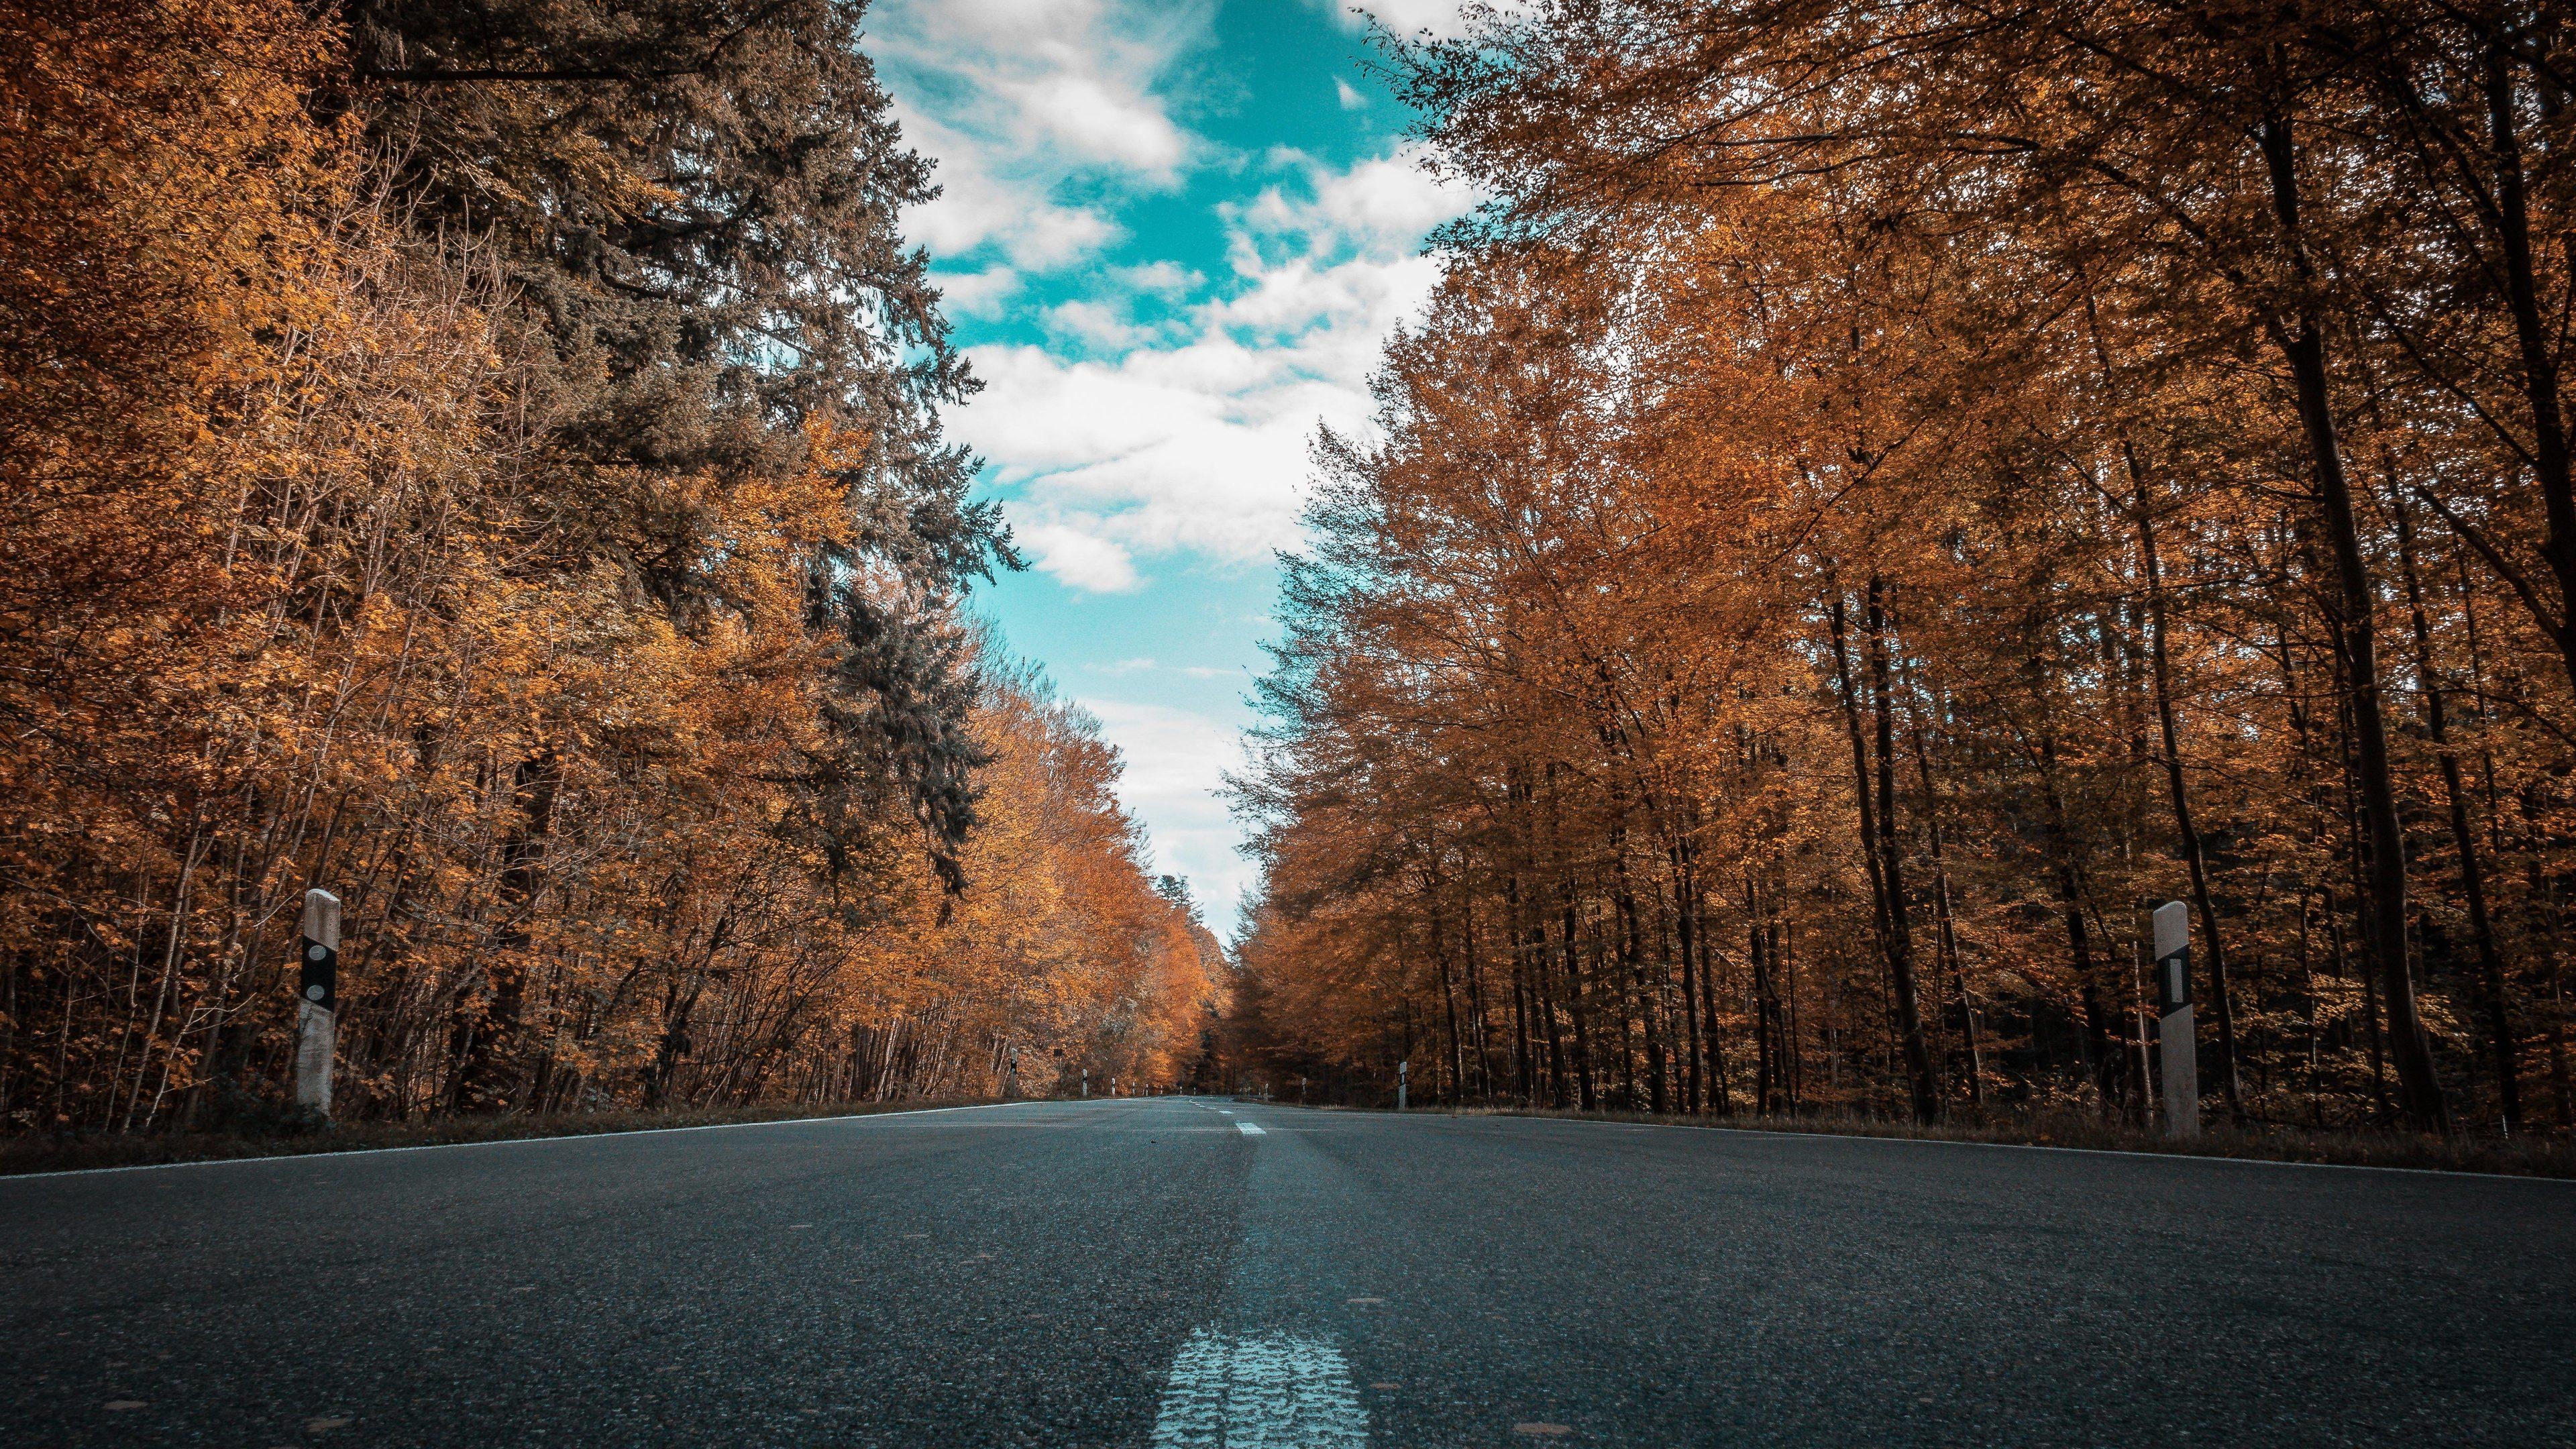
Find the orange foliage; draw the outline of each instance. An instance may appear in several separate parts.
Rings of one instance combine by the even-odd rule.
[[[2561,328],[2575,215],[2564,23],[2403,6],[2211,12],[2185,27],[2117,7],[1742,7],[1699,0],[1621,0],[1481,15],[1465,40],[1395,47],[1441,168],[1487,189],[1426,320],[1389,346],[1373,437],[1327,440],[1260,767],[1239,787],[1268,873],[1243,950],[1236,1050],[1270,1080],[1294,1071],[1381,1099],[1408,1058],[1417,1095],[1667,1110],[1942,1114],[2026,1102],[2148,1113],[2154,1005],[2140,959],[2155,902],[2190,902],[2205,1087],[2217,1108],[2274,1120],[2565,1126],[2571,1115],[2565,966],[2571,851],[2570,537]]]
[[[550,444],[572,399],[493,242],[463,231],[413,230],[388,170],[310,118],[333,39],[291,3],[12,6],[0,29],[0,401],[8,557],[0,608],[0,1119],[17,1128],[113,1130],[274,1115],[286,1064],[298,902],[309,885],[344,897],[338,1110],[353,1115],[1051,1091],[1057,1063],[1140,1088],[1183,1073],[1214,984],[1202,932],[1145,877],[1097,730],[968,634],[939,589],[861,550],[886,504],[875,435],[850,412],[809,412],[795,467],[692,466],[641,479],[642,464],[574,464]],[[826,584],[880,603],[962,664],[984,829],[965,835],[962,896],[942,880],[934,823],[883,781],[852,775],[846,719],[885,703],[844,677],[852,640],[813,603]],[[662,517],[687,520],[686,599],[666,597],[632,555],[600,544],[599,510],[628,486]]]

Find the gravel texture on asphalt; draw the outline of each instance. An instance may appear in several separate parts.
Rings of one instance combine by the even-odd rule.
[[[13,1445],[1145,1445],[1315,1446],[1456,1444],[2576,1445],[2576,1183],[1529,1119],[1313,1112],[1259,1103],[1161,1097],[0,1179],[0,1441]]]

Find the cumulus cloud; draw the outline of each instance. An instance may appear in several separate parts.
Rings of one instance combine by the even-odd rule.
[[[1016,540],[1027,548],[1043,571],[1072,587],[1096,593],[1125,593],[1140,587],[1142,580],[1125,548],[1097,534],[1046,522],[1029,523],[1015,520]]]
[[[1134,346],[1121,355],[1074,358],[1027,346],[977,348],[971,355],[987,389],[958,415],[957,428],[988,459],[1039,565],[1071,585],[1098,578],[1117,590],[1135,587],[1137,558],[1185,550],[1229,562],[1254,562],[1295,543],[1308,446],[1318,424],[1355,429],[1369,416],[1365,381],[1386,335],[1416,310],[1437,278],[1437,263],[1415,253],[1423,230],[1465,209],[1467,199],[1434,183],[1402,155],[1336,171],[1292,154],[1274,163],[1283,175],[1250,202],[1227,210],[1238,274],[1232,291],[1189,308],[1174,340]],[[1050,320],[1085,333],[1099,351],[1142,332],[1095,302],[1057,307]]]
[[[960,258],[990,248],[1027,271],[1057,270],[1092,255],[1124,234],[1096,206],[1064,202],[1059,193],[1074,180],[1137,191],[1174,187],[1199,144],[1173,118],[1161,88],[1176,59],[1205,39],[1214,0],[887,0],[870,12],[870,49],[889,82],[897,116],[913,144],[940,161],[941,197],[906,220],[914,236],[939,254]]]
[[[1055,73],[1001,93],[1012,97],[1020,112],[1072,159],[1124,169],[1165,185],[1174,180],[1186,150],[1183,133],[1157,106],[1141,103],[1139,97],[1119,94],[1099,76]]]
[[[1099,720],[1104,737],[1120,748],[1127,766],[1118,793],[1131,812],[1150,822],[1156,869],[1189,876],[1209,925],[1220,933],[1228,932],[1240,901],[1253,882],[1253,868],[1235,850],[1238,833],[1216,788],[1227,771],[1239,771],[1245,762],[1237,722],[1163,704],[1142,703],[1089,696],[1077,700]]]
[[[1127,320],[1120,310],[1095,300],[1078,299],[1053,305],[1042,313],[1042,322],[1051,337],[1060,342],[1070,342],[1095,352],[1118,352],[1133,346],[1149,337],[1149,331]]]
[[[1411,250],[1430,228],[1464,213],[1473,203],[1467,192],[1424,171],[1417,149],[1407,146],[1388,156],[1366,160],[1346,169],[1333,170],[1301,152],[1285,149],[1272,152],[1271,165],[1289,176],[1260,189],[1249,202],[1229,204],[1231,217],[1238,222],[1238,270],[1259,270],[1263,258],[1278,255],[1283,248],[1312,257],[1351,253],[1382,254]]]
[[[1319,422],[1348,429],[1366,417],[1365,379],[1380,340],[1426,291],[1435,274],[1429,261],[1352,261],[1324,269],[1301,263],[1265,278],[1247,295],[1200,310],[1200,333],[1179,347],[1138,348],[1115,360],[1069,360],[1032,347],[979,349],[971,355],[987,386],[956,424],[1015,490],[1011,514],[1047,525],[1046,538],[1027,534],[1043,565],[1071,582],[1087,565],[1058,569],[1050,548],[1075,536],[1128,553],[1191,550],[1232,562],[1253,562],[1294,541],[1307,446]]]
[[[1201,273],[1168,260],[1159,259],[1147,263],[1110,269],[1110,278],[1120,288],[1130,293],[1170,299],[1185,297],[1203,285],[1206,279]]]
[[[998,314],[1009,300],[1021,290],[1021,276],[1010,266],[995,265],[976,272],[933,272],[933,280],[941,291],[945,309],[956,316],[990,317]]]

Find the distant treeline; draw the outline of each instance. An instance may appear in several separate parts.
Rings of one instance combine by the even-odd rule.
[[[0,15],[0,903],[0,1127],[98,1132],[270,1117],[282,1093],[300,896],[317,885],[344,897],[338,1111],[364,1117],[1054,1090],[1080,1073],[1168,1079],[1197,1048],[1221,956],[1175,883],[1148,881],[1097,729],[959,614],[969,584],[1019,560],[938,415],[974,388],[899,214],[933,194],[930,163],[905,147],[842,0],[298,4],[288,0],[9,0]]]

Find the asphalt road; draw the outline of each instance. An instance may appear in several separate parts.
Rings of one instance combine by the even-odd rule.
[[[1315,1449],[1447,1444],[2576,1444],[2576,1184],[1517,1119],[1309,1112],[1261,1104],[1174,1098],[1072,1103],[0,1180],[0,1443],[15,1445],[1147,1444]]]

